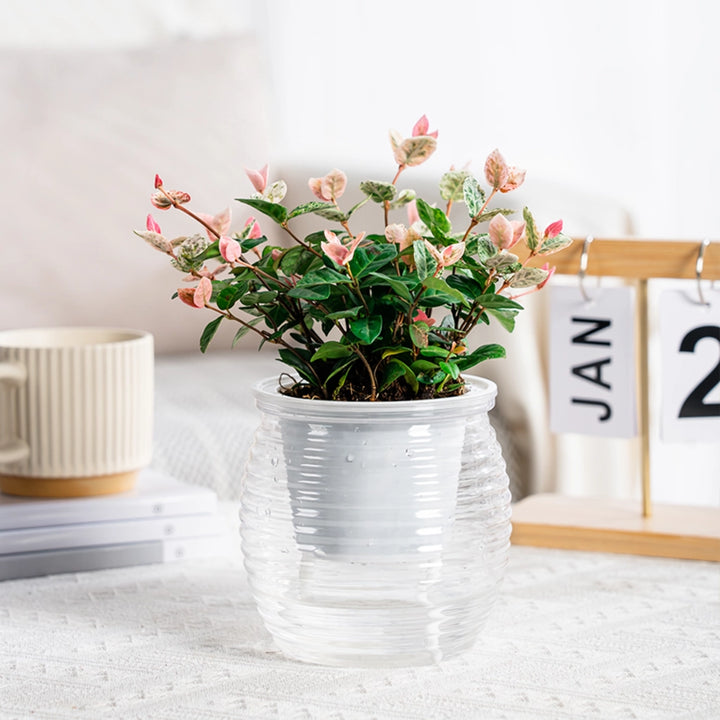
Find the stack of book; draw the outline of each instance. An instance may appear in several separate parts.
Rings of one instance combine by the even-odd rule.
[[[66,572],[74,572],[172,561],[189,558],[208,557],[222,554],[228,549],[228,532],[223,516],[218,513],[216,494],[210,489],[189,485],[152,470],[140,472],[136,487],[131,491],[116,495],[84,498],[56,499],[26,498],[0,494],[0,581]]]

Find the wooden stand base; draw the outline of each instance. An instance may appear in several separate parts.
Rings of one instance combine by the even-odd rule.
[[[120,493],[132,489],[136,482],[139,471],[131,471],[98,476],[59,478],[29,477],[4,475],[0,475],[0,491],[6,494],[33,497],[60,498],[93,496]]]
[[[643,518],[640,502],[590,498],[575,498],[546,494],[528,496],[513,506],[513,530],[511,540],[512,544],[568,549],[632,554],[687,559],[720,561],[720,508],[682,506],[654,505],[652,517]]]

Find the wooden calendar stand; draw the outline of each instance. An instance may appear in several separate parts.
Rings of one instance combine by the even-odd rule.
[[[617,240],[598,239],[593,241],[586,258],[586,275],[633,279],[638,281],[638,340],[639,428],[641,448],[642,503],[599,498],[572,498],[549,494],[532,495],[515,504],[513,511],[513,527],[512,540],[513,544],[703,560],[720,561],[720,508],[659,505],[652,507],[650,489],[649,385],[647,282],[653,278],[696,279],[700,243],[695,241]],[[559,274],[578,274],[585,240],[576,238],[570,247],[552,258]],[[720,280],[720,242],[705,246],[702,271],[702,280]]]

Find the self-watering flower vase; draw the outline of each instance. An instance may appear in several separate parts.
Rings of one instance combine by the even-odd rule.
[[[279,393],[275,378],[258,383],[254,392],[262,415],[247,464],[241,511],[242,548],[252,592],[266,627],[283,653],[300,660],[329,665],[412,665],[432,663],[457,655],[473,646],[493,604],[505,566],[510,534],[510,496],[505,465],[488,416],[497,388],[487,380],[468,377],[466,393],[452,398],[391,402],[338,402],[292,398]]]

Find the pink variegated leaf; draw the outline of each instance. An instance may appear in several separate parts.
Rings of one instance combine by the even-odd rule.
[[[556,270],[556,266],[550,267],[548,263],[543,264],[541,269],[547,272],[547,276],[537,286],[538,290],[542,289],[548,282]]]
[[[547,226],[544,232],[543,236],[548,239],[553,238],[561,232],[563,228],[563,220],[559,220],[554,222]]]
[[[496,148],[487,158],[484,169],[486,179],[493,189],[499,189],[508,181],[509,175],[509,168],[505,160],[499,151]]]
[[[195,306],[201,308],[210,302],[212,294],[212,283],[208,277],[202,277],[194,291],[193,300]]]
[[[409,225],[413,225],[420,222],[420,217],[417,208],[417,204],[416,200],[413,200],[408,203],[407,208],[407,213],[408,221]]]
[[[214,229],[222,236],[227,234],[230,228],[231,222],[231,217],[232,217],[230,208],[225,208],[224,210],[214,216],[213,221],[211,224]]]
[[[465,249],[465,242],[460,242],[444,247],[441,254],[442,256],[442,263],[445,268],[456,263],[463,256]]]
[[[309,178],[308,185],[315,197],[322,201],[327,201],[330,199],[323,195],[323,178]]]
[[[346,248],[335,234],[326,230],[325,235],[328,242],[321,242],[321,248],[328,257],[340,266],[344,266],[352,256],[350,250]]]
[[[428,316],[424,310],[419,309],[413,318],[413,322],[423,322],[429,326],[435,325],[436,320]]]
[[[333,168],[321,181],[323,199],[334,201],[341,197],[345,191],[347,184],[347,176],[340,170]]]
[[[509,249],[514,243],[514,229],[512,225],[503,214],[497,214],[491,220],[488,227],[489,238],[498,250]]]
[[[511,225],[513,229],[513,238],[511,247],[518,243],[520,241],[524,239],[525,235],[526,223],[523,221],[510,221]]]
[[[157,191],[151,195],[151,201],[152,205],[158,209],[165,210],[169,209],[172,205],[172,201],[161,191]]]
[[[227,208],[216,215],[211,215],[203,213],[198,213],[198,216],[213,230],[205,229],[210,240],[213,241],[224,235],[229,231],[231,223],[231,210]]]
[[[441,253],[432,243],[425,239],[424,243],[427,249],[438,265],[439,266],[443,266],[443,258]]]
[[[259,193],[263,194],[267,185],[269,167],[267,164],[259,170],[245,169],[246,174],[255,189]]]
[[[189,202],[191,199],[190,195],[186,192],[182,191],[170,190],[172,191],[166,191],[170,197],[174,204],[183,204]]]
[[[133,232],[154,247],[164,253],[172,253],[172,245],[162,234],[148,230],[146,231],[135,231]]]
[[[438,131],[429,132],[429,122],[427,117],[424,113],[419,120],[415,124],[412,131],[412,137],[425,136],[429,136],[435,138],[438,136]]]
[[[256,219],[252,216],[250,216],[243,227],[248,230],[245,236],[248,239],[256,239],[262,237],[263,234],[260,226]]]
[[[239,242],[226,236],[222,236],[219,240],[218,247],[221,255],[226,262],[231,264],[236,262],[240,259],[242,252]]]
[[[401,147],[403,140],[402,136],[396,130],[390,130],[389,135],[394,157],[397,164],[402,166],[406,164],[406,156],[404,151]]]
[[[195,298],[195,288],[179,288],[177,291],[178,296],[181,301],[191,307],[195,308],[199,307],[195,303],[194,296]]]
[[[508,177],[505,183],[499,188],[501,193],[506,193],[516,189],[522,185],[525,179],[526,174],[526,170],[518,168],[514,166],[509,167]]]
[[[385,228],[385,237],[390,242],[396,243],[402,247],[407,240],[408,232],[407,228],[404,225],[396,223],[392,223]]]
[[[411,166],[416,166],[425,162],[435,151],[437,147],[437,142],[434,137],[428,136],[419,136],[404,139],[400,147],[401,154],[405,159],[403,165]]]
[[[148,214],[146,220],[146,226],[147,230],[161,235],[162,231],[159,225],[152,216],[151,214]]]

